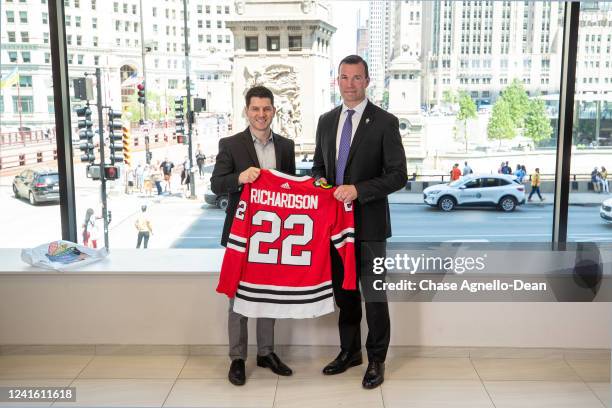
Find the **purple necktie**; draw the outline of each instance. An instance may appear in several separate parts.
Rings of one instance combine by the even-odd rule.
[[[342,185],[344,181],[344,174],[350,149],[352,133],[352,116],[356,111],[350,109],[346,111],[347,115],[346,119],[344,123],[342,131],[338,148],[338,155],[336,163],[336,185]]]

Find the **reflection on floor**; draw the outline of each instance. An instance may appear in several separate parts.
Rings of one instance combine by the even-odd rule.
[[[0,354],[0,386],[76,386],[77,403],[12,404],[0,402],[0,406],[55,406],[220,407],[294,407],[323,408],[340,406],[357,407],[405,407],[432,408],[453,407],[480,408],[542,407],[595,408],[610,407],[610,357],[607,351],[587,352],[565,350],[535,357],[527,352],[508,350],[505,355],[471,348],[469,352],[446,352],[434,357],[429,354],[392,352],[387,362],[386,380],[382,387],[369,391],[361,389],[361,379],[366,365],[354,368],[338,376],[325,377],[319,372],[334,354],[310,356],[300,353],[282,357],[296,372],[292,377],[278,377],[267,369],[256,367],[252,357],[247,363],[247,385],[237,388],[227,381],[228,357],[215,355],[83,355],[70,353],[62,354]]]

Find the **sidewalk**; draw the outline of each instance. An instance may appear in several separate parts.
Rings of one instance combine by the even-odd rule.
[[[584,193],[570,193],[569,198],[569,204],[579,206],[599,206],[605,199],[612,198],[612,194]],[[389,202],[392,204],[424,204],[422,193],[415,193],[400,191],[389,196]],[[533,202],[526,202],[526,205],[553,205],[554,201],[554,195],[551,193],[543,193],[542,195],[545,200],[541,202],[536,194],[532,198]]]

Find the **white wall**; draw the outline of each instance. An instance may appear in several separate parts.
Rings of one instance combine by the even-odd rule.
[[[170,255],[174,250],[159,250],[148,272],[141,272],[148,268],[143,252],[114,250],[115,262],[107,261],[96,269],[106,269],[105,273],[95,273],[95,265],[86,268],[86,272],[38,272],[16,264],[19,250],[0,250],[0,345],[59,344],[188,344],[218,345],[227,343],[227,298],[215,292],[218,274],[205,272],[211,265],[219,265],[219,251],[207,255],[205,250],[195,251],[191,267],[184,256]],[[390,303],[392,327],[392,345],[484,347],[610,348],[611,306],[607,303]],[[286,320],[276,322],[276,344],[315,345],[338,345],[337,315],[329,315],[318,319],[294,321]],[[177,266],[166,269],[174,272],[163,272],[164,266],[158,263],[163,257]],[[251,330],[251,343],[256,338]],[[6,262],[8,255],[14,263]],[[130,264],[120,266],[126,259]]]

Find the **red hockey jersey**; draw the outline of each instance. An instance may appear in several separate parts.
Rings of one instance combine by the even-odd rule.
[[[234,311],[248,317],[293,318],[310,318],[333,312],[333,301],[330,248],[331,242],[337,248],[344,265],[344,289],[356,289],[353,209],[351,204],[344,204],[333,197],[334,188],[324,188],[315,184],[315,180],[309,176],[295,177],[273,170],[262,170],[256,182],[244,185],[229,236],[217,290],[231,298],[235,296]]]

